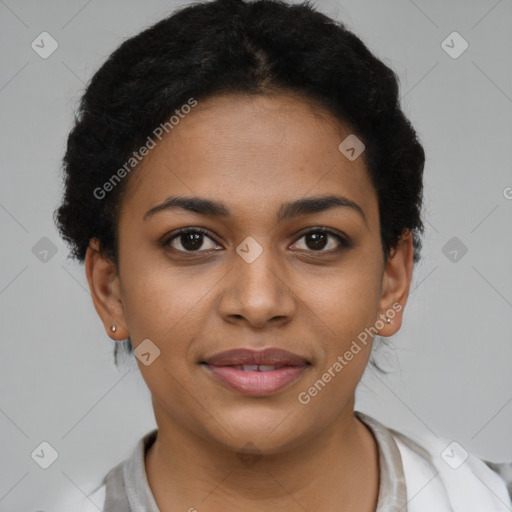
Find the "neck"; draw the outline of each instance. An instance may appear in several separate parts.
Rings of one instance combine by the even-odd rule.
[[[378,450],[374,437],[366,426],[354,416],[353,401],[345,411],[322,432],[293,448],[268,455],[242,456],[224,446],[207,441],[202,437],[169,421],[155,408],[155,414],[159,428],[157,438],[146,454],[145,464],[149,484],[161,512],[181,509],[186,510],[214,511],[242,509],[246,512],[266,510],[275,507],[280,511],[317,510],[342,512],[347,511],[374,512],[377,504],[379,480],[378,471]]]

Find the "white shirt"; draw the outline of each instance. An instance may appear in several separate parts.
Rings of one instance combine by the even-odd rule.
[[[377,442],[379,453],[379,466],[380,478],[378,504],[375,512],[512,512],[512,502],[504,478],[490,468],[485,462],[466,452],[457,444],[431,436],[425,436],[421,440],[389,428],[367,415],[356,410],[355,415],[369,427]],[[159,512],[147,480],[144,459],[147,448],[154,442],[157,432],[156,428],[140,439],[130,457],[110,470],[103,480],[101,486],[82,502],[81,512]],[[512,472],[512,463],[493,466],[498,468]]]

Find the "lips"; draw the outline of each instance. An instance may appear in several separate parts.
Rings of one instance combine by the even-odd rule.
[[[271,347],[261,351],[257,351],[240,348],[218,353],[206,359],[200,363],[214,379],[230,389],[246,395],[260,396],[273,394],[287,387],[300,378],[311,364],[307,359],[291,352]]]
[[[242,349],[234,349],[216,354],[206,359],[204,363],[214,366],[258,365],[277,366],[303,366],[309,363],[307,359],[288,351],[275,348],[269,348],[259,351],[241,348]]]

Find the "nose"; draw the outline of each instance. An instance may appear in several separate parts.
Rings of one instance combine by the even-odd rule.
[[[266,249],[252,262],[247,261],[236,253],[232,256],[234,260],[232,271],[227,274],[219,303],[219,313],[223,319],[230,323],[246,324],[253,328],[262,328],[268,326],[284,325],[292,319],[296,309],[296,299],[292,291],[293,287],[290,281],[290,274],[285,267],[285,262],[279,262],[270,249]]]

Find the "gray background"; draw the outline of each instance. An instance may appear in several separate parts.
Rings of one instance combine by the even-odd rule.
[[[512,229],[512,173],[512,1],[431,1],[421,0],[365,1],[317,0],[318,9],[342,20],[400,76],[404,109],[418,131],[427,152],[425,205],[426,225],[423,260],[417,268],[402,330],[393,339],[394,350],[384,349],[375,355],[394,372],[384,376],[368,371],[358,391],[358,408],[391,426],[420,435],[426,431],[453,441],[479,456],[494,461],[512,460]],[[0,219],[2,230],[0,285],[2,339],[0,424],[2,429],[0,497],[0,511],[68,511],[112,466],[129,455],[138,439],[155,426],[149,394],[134,363],[115,369],[112,357],[113,344],[104,332],[91,303],[83,268],[67,259],[67,250],[53,226],[52,215],[61,194],[59,169],[77,101],[95,70],[125,38],[133,35],[186,2],[144,1],[24,1],[0,0],[1,68],[0,84],[1,126],[1,166]],[[54,464],[44,471],[31,459],[31,452],[43,441],[49,442],[60,455]],[[59,48],[46,61],[33,51],[30,43],[45,30],[57,40]],[[466,52],[453,60],[440,44],[454,30],[470,43]],[[457,237],[469,250],[454,263],[442,250],[452,237]],[[56,255],[41,253],[43,236],[55,244]]]

